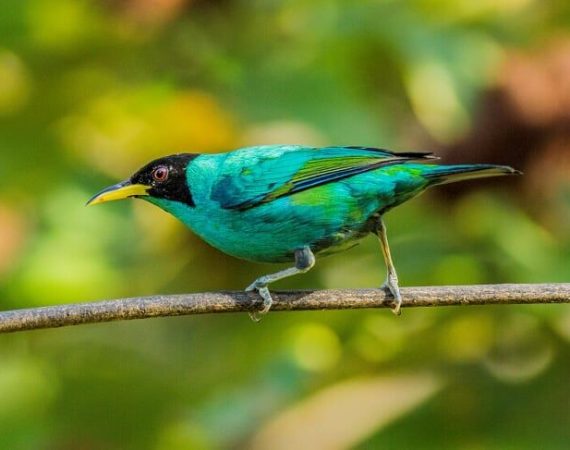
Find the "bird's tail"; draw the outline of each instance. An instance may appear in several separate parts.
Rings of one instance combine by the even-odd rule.
[[[436,165],[432,166],[424,173],[424,177],[432,181],[433,185],[440,185],[464,180],[496,176],[517,175],[523,173],[508,166],[487,164],[467,164],[463,165]]]

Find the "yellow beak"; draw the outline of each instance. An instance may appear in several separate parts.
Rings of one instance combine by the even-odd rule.
[[[151,187],[139,184],[131,184],[129,180],[109,187],[96,194],[88,201],[86,206],[94,205],[107,202],[125,199],[131,197],[149,196],[148,191]]]

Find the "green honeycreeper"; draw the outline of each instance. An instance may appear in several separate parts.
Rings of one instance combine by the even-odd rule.
[[[431,153],[415,152],[396,153],[382,149],[352,146],[315,148],[295,145],[266,145],[239,149],[228,153],[212,154],[177,154],[152,161],[126,181],[105,189],[93,197],[87,204],[95,204],[132,197],[146,200],[176,217],[213,247],[235,257],[257,262],[295,262],[293,267],[258,278],[245,290],[258,292],[263,300],[262,315],[269,311],[273,300],[267,286],[272,282],[310,270],[315,265],[315,256],[331,254],[351,247],[371,232],[379,238],[387,270],[387,277],[383,287],[388,289],[394,298],[394,312],[399,315],[401,302],[397,273],[393,264],[382,217],[390,209],[416,196],[429,187],[461,180],[521,173],[510,167],[487,164],[441,165],[421,163],[437,159]]]

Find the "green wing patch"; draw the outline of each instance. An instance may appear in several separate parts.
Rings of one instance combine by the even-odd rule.
[[[223,208],[243,210],[325,184],[337,181],[382,167],[407,161],[433,158],[429,153],[394,153],[378,149],[338,147],[329,147],[321,149],[309,149],[285,153],[278,157],[263,160],[254,165],[242,167],[239,175],[225,175],[213,189],[212,198],[218,201]]]

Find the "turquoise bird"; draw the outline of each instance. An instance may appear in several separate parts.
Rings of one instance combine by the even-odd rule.
[[[276,263],[295,262],[290,268],[258,278],[245,290],[257,291],[263,300],[261,314],[267,313],[272,305],[272,298],[267,285],[290,276],[307,272],[315,265],[316,257],[338,252],[354,246],[358,241],[371,233],[378,237],[387,269],[385,287],[394,297],[394,313],[399,314],[402,300],[397,275],[390,252],[383,216],[387,211],[416,196],[429,187],[462,180],[521,173],[508,166],[485,164],[447,165],[425,164],[437,159],[430,153],[414,152],[396,153],[382,149],[350,146],[316,148],[294,145],[268,145],[240,149],[221,154],[178,154],[155,160],[136,172],[130,179],[99,192],[87,203],[92,205],[131,197],[144,199],[176,217],[210,245],[232,256],[250,261]]]

